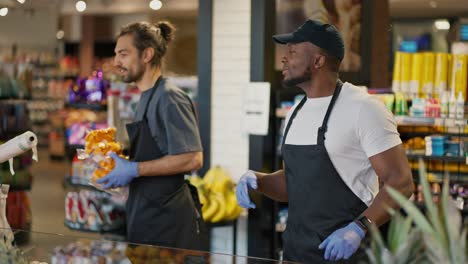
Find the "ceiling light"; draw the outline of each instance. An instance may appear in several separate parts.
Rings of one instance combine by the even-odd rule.
[[[449,30],[450,28],[450,22],[449,24],[448,20],[444,19],[439,19],[441,20],[436,20],[434,23],[435,28],[438,30]]]
[[[154,10],[158,10],[161,9],[162,5],[162,2],[159,0],[152,0],[149,4],[150,8]]]
[[[85,1],[81,0],[79,1],[77,1],[75,6],[77,11],[80,12],[82,12],[86,10],[87,5]]]
[[[6,16],[8,13],[8,8],[6,7],[2,8],[0,8],[0,16]]]
[[[430,1],[429,4],[432,8],[437,8],[437,2],[435,1]]]
[[[57,30],[56,37],[56,38],[60,40],[63,39],[64,35],[64,31],[63,30],[59,30],[58,32]]]
[[[20,3],[20,4],[24,4],[26,0],[18,0],[16,1]]]

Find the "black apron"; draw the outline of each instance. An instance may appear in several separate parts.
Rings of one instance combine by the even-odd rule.
[[[207,250],[206,246],[208,237],[202,217],[200,204],[196,188],[185,181],[183,173],[169,176],[139,177],[134,179],[129,186],[129,195],[126,206],[127,236],[128,242],[197,250]],[[130,159],[140,162],[158,159],[164,156],[151,134],[146,115],[148,107],[159,84],[162,77],[160,77],[152,89],[149,99],[144,109],[143,120],[134,122],[126,126],[130,141]]]
[[[329,263],[324,258],[324,250],[318,250],[320,243],[336,230],[345,226],[357,218],[367,207],[345,184],[332,163],[324,144],[328,119],[341,90],[342,82],[338,80],[337,85],[323,121],[322,125],[318,130],[317,145],[286,145],[285,141],[292,122],[301,108],[307,100],[306,95],[301,101],[291,116],[286,128],[282,146],[282,152],[284,160],[289,204],[287,226],[283,235],[284,247],[284,260],[307,263]],[[352,259],[337,263],[353,263],[363,253],[358,251],[353,255]]]

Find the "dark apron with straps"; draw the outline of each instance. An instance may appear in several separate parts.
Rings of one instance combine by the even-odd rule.
[[[129,185],[129,195],[126,206],[127,224],[127,240],[132,243],[138,243],[197,250],[207,250],[207,232],[201,214],[201,207],[196,189],[184,180],[184,174],[178,174],[169,176],[139,177],[134,179]],[[148,107],[159,84],[162,77],[160,77],[152,89],[149,99],[144,109],[143,120],[126,125],[130,141],[130,160],[140,162],[158,159],[164,156],[151,134],[146,115]]]
[[[322,241],[334,231],[347,225],[360,215],[367,207],[349,188],[343,181],[331,161],[325,146],[325,136],[328,120],[342,87],[342,82],[338,80],[336,88],[328,108],[322,125],[318,130],[317,145],[286,145],[285,141],[291,125],[298,112],[307,100],[306,95],[301,101],[291,116],[286,128],[282,146],[282,152],[284,160],[289,204],[287,227],[283,235],[284,245],[284,260],[307,263],[328,263],[324,258],[324,250],[317,249]],[[354,263],[361,252],[356,252],[350,260],[337,263]]]

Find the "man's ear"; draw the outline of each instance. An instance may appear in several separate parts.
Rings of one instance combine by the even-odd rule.
[[[149,47],[145,49],[144,49],[142,58],[144,63],[148,63],[151,62],[151,61],[154,57],[155,56],[155,52],[154,48],[150,47]]]
[[[319,55],[314,58],[314,68],[321,68],[325,66],[326,60],[325,56]]]

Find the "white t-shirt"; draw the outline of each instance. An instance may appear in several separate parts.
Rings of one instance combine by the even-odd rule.
[[[325,136],[325,146],[332,162],[337,171],[347,185],[353,192],[358,197],[368,206],[372,203],[379,190],[378,178],[368,158],[401,144],[401,142],[393,114],[376,98],[371,96],[364,90],[349,83],[344,83],[340,94],[330,115]],[[317,145],[317,129],[321,126],[332,96],[319,98],[308,98],[304,105],[299,111],[293,121],[286,139],[285,144],[294,145]],[[297,103],[289,111],[286,118],[286,125],[289,121],[290,117],[297,106]]]

